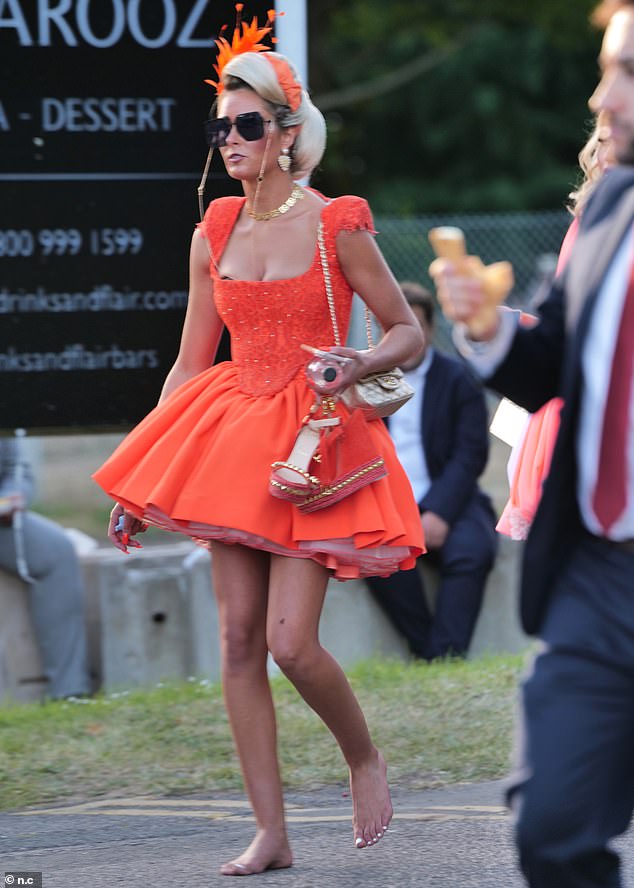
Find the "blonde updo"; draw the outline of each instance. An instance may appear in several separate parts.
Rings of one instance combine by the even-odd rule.
[[[309,176],[318,165],[324,153],[326,141],[326,125],[322,114],[312,102],[306,90],[302,88],[300,105],[295,113],[291,111],[273,66],[265,56],[273,56],[287,63],[297,83],[300,83],[296,70],[286,57],[278,53],[266,52],[248,52],[237,55],[226,64],[222,72],[222,83],[225,89],[229,91],[247,87],[255,92],[259,97],[270,105],[278,125],[282,128],[293,126],[301,126],[291,151],[291,172],[294,179]]]

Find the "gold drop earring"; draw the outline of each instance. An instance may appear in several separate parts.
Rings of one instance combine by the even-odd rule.
[[[291,159],[289,155],[289,148],[282,148],[280,154],[277,158],[277,162],[280,168],[284,172],[289,172],[291,165]]]

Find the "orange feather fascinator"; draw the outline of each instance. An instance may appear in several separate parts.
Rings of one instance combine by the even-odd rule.
[[[266,24],[260,28],[256,17],[248,24],[242,20],[243,3],[236,3],[236,21],[231,42],[224,36],[219,36],[215,41],[218,51],[216,62],[213,67],[218,80],[204,80],[215,88],[219,96],[223,90],[222,73],[227,63],[236,56],[248,52],[270,52],[272,48],[261,41],[271,33],[276,13],[274,9],[268,10]],[[287,62],[271,54],[267,59],[272,65],[291,111],[296,112],[301,102],[302,87],[295,79]],[[221,34],[228,28],[225,24],[221,29]],[[271,43],[277,43],[276,38],[271,36]],[[285,13],[277,13],[278,17]]]

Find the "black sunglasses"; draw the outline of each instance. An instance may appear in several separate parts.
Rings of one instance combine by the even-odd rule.
[[[256,111],[238,114],[233,122],[227,117],[208,119],[204,125],[206,140],[209,148],[219,148],[225,146],[232,128],[235,125],[239,135],[247,141],[255,141],[261,139],[264,134],[264,124],[272,121],[264,120],[261,114]]]

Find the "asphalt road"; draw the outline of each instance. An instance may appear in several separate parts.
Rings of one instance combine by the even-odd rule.
[[[394,789],[395,819],[386,837],[374,848],[359,851],[353,847],[350,820],[350,800],[340,786],[307,793],[287,793],[289,828],[295,859],[293,868],[251,877],[251,884],[280,888],[385,888],[411,886],[430,888],[520,888],[524,884],[516,868],[510,819],[502,805],[502,783],[489,782],[416,792]],[[249,842],[254,822],[244,797],[229,794],[220,796],[159,799],[118,799],[0,814],[0,872],[16,872],[13,888],[20,888],[17,872],[42,873],[42,888],[111,888],[115,885],[199,888],[232,884],[218,873],[219,864],[238,855]],[[634,835],[631,831],[618,843],[626,859],[625,885],[634,884]],[[37,882],[21,882],[37,888]]]

